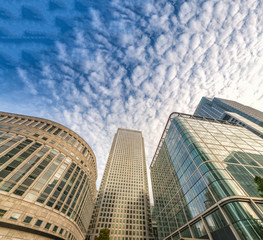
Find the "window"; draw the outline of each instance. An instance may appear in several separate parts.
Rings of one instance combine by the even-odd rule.
[[[65,141],[67,141],[73,136],[69,134],[65,139]]]
[[[50,126],[50,124],[47,124],[41,128],[41,130],[45,130],[46,128]]]
[[[61,132],[61,129],[58,128],[53,134],[55,135],[59,135],[57,134]]]
[[[56,232],[58,228],[59,227],[55,225],[53,229],[53,232]]]
[[[62,138],[68,133],[64,131],[59,137]]]
[[[46,141],[48,138],[46,137],[42,137],[42,139]]]
[[[41,122],[34,127],[37,128],[38,128],[44,124],[45,123]]]
[[[16,220],[22,215],[19,213],[14,213],[9,217],[11,218],[9,219]]]
[[[43,221],[38,219],[35,224],[35,226],[42,226],[40,225],[44,222]]]
[[[26,223],[30,223],[33,218],[29,216],[26,216],[26,217],[23,222]]]
[[[0,217],[4,217],[2,216],[8,211],[1,209],[0,209]]]
[[[47,222],[45,226],[46,227],[44,228],[49,230],[51,226],[51,223]]]
[[[57,127],[53,126],[50,128],[49,128],[47,132],[51,132]]]

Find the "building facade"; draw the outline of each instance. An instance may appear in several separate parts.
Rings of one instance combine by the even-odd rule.
[[[186,238],[223,240],[261,240],[263,235],[263,199],[257,191],[257,186],[253,181],[255,176],[263,176],[263,139],[253,133],[237,123],[178,113],[174,113],[170,116],[150,167],[159,238],[173,240]]]
[[[153,239],[155,240],[159,240],[158,235],[158,228],[156,220],[156,208],[155,210],[154,206],[151,206],[152,221],[153,235]]]
[[[218,119],[236,122],[245,127],[262,138],[263,138],[263,112],[260,111],[248,106],[246,106],[235,101],[218,98],[211,98],[203,97],[199,103],[195,111],[194,115],[198,115],[200,116]]]
[[[0,238],[7,239],[85,239],[87,233],[88,227],[96,197],[96,185],[97,173],[96,160],[93,151],[83,139],[71,130],[55,122],[44,119],[33,117],[0,112]]]
[[[152,228],[148,189],[146,166],[143,137],[141,132],[127,129],[118,129],[117,133],[115,134],[104,173],[100,187],[89,230],[88,239],[93,239],[98,236],[101,229],[106,228],[110,229],[110,238],[113,240],[129,240],[152,239]]]

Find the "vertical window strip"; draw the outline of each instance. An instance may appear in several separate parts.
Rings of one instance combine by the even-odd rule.
[[[70,133],[65,139],[66,143],[72,136]]]
[[[8,116],[0,120],[0,122],[5,122],[5,121],[10,119],[11,117],[12,116]]]
[[[22,119],[15,123],[15,124],[19,124],[25,121],[27,119],[22,118]]]
[[[33,145],[26,150],[10,163],[6,168],[1,171],[0,172],[0,176],[4,178],[5,178],[15,169],[26,159],[39,148],[42,144],[38,143],[34,143]],[[7,186],[8,185],[10,185],[10,183],[7,183],[0,188],[0,189],[4,190],[8,189]],[[32,143],[29,140],[25,145],[25,147],[30,144]],[[7,190],[10,191],[10,190],[11,189]]]
[[[77,141],[72,145],[76,148],[77,148],[77,147],[80,143],[81,142]]]
[[[87,195],[84,199],[84,202],[82,206],[81,207],[81,212],[79,214],[79,220],[82,226],[83,230],[83,232],[86,232],[87,229],[85,229],[83,222],[87,222],[84,220],[88,220],[86,218],[89,214],[88,215],[89,209],[89,204],[91,201],[90,196],[87,197]],[[87,192],[89,192],[88,190]]]
[[[10,159],[25,148],[28,144],[32,143],[32,140],[28,139],[26,139],[26,140],[19,144],[3,156],[0,159],[0,166],[4,164]]]
[[[17,120],[19,119],[16,117],[14,118],[13,118],[6,123],[12,123],[16,121]]]
[[[86,183],[83,191],[81,195],[80,200],[76,207],[76,216],[74,220],[77,221],[77,219],[81,218],[79,216],[79,215],[81,211],[83,204],[84,201],[86,196],[89,191],[90,187],[89,186],[89,178],[87,178],[87,183]]]
[[[52,175],[56,170],[62,161],[65,157],[63,154],[59,154],[57,158],[55,158],[51,164],[42,175],[34,184],[27,194],[26,193],[25,199],[34,200],[33,197],[33,196],[37,196],[39,192],[41,192],[42,189]]]
[[[76,140],[76,138],[74,136],[70,142],[70,144],[73,144]]]
[[[47,132],[51,132],[57,127],[53,126],[47,130]]]
[[[9,182],[10,182],[8,187],[7,185],[5,191],[9,192],[18,182],[21,178],[27,174],[29,170],[33,168],[33,167],[44,155],[45,154],[51,149],[45,145],[43,148],[38,151],[38,153],[37,153],[33,156],[17,171],[10,177]]]
[[[44,123],[45,122],[41,122],[39,123],[35,126],[34,127],[34,128],[38,128],[42,126]]]
[[[71,206],[70,208],[70,205],[73,199],[75,200],[76,196],[74,195],[77,194],[77,190],[79,186],[80,188],[80,183],[83,177],[84,172],[82,170],[79,175],[78,179],[73,188],[68,198],[66,203],[69,207],[69,209],[67,213],[67,216],[70,216],[73,210]]]
[[[41,128],[41,130],[45,130],[46,128],[50,126],[50,124],[47,124]]]
[[[65,131],[63,131],[60,135],[59,137],[62,138],[68,133]]]
[[[87,186],[84,184],[86,184],[87,176],[88,175],[84,174],[84,177],[81,184],[75,197],[73,200],[71,207],[73,209],[73,213],[71,217],[73,219],[75,218],[76,214],[76,209],[77,208],[76,204],[78,201],[81,194],[81,191],[84,190],[83,186]],[[76,206],[76,208],[74,207]]]
[[[32,121],[33,120],[28,119],[30,120],[28,120],[21,124],[22,125],[26,125]]]
[[[53,193],[52,197],[49,197],[49,199],[46,205],[50,206],[51,208],[54,204],[54,203],[58,198],[64,189],[65,186],[68,180],[72,174],[74,169],[75,169],[76,165],[75,163],[72,163],[70,167],[65,175],[61,180],[60,183],[57,188]],[[59,210],[62,205],[62,201],[61,203],[58,202],[56,207],[55,209]]]
[[[33,125],[39,122],[35,120],[36,121],[34,121],[28,125],[28,127]]]
[[[86,158],[89,153],[89,151],[87,151],[84,155]]]
[[[66,187],[62,195],[61,196],[59,201],[64,202],[74,183],[77,177],[80,170],[80,167],[77,166],[77,167]],[[64,206],[61,212],[64,213],[65,213],[68,207],[68,205],[67,207],[64,203]],[[57,206],[56,204],[55,209]]]
[[[51,179],[45,189],[37,200],[38,202],[43,203],[45,202],[49,195],[56,186],[59,181],[67,168],[68,168],[68,166],[72,161],[71,159],[67,157],[65,161],[60,167]]]
[[[87,149],[85,146],[82,152],[83,156],[84,155]]]
[[[16,134],[10,133],[6,133],[6,134],[0,137],[0,143],[1,143],[10,138],[14,136]]]
[[[57,135],[63,130],[59,128],[52,134]]]
[[[56,150],[51,150],[51,151],[41,162],[33,171],[22,183],[14,192],[14,194],[22,196],[26,190],[30,187],[35,180],[44,170],[47,166],[58,153]]]

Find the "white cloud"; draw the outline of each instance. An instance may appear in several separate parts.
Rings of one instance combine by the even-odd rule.
[[[97,158],[99,177],[100,182],[113,137],[118,127],[124,127],[142,130],[145,141],[147,162],[149,166],[168,117],[172,111],[181,111],[192,114],[202,96],[227,98],[245,103],[263,110],[263,20],[262,16],[263,6],[259,0],[230,1],[208,0],[201,4],[196,0],[183,3],[176,16],[174,7],[171,3],[163,1],[154,4],[150,1],[140,2],[115,0],[110,2],[112,14],[106,21],[101,11],[92,9],[90,26],[75,28],[75,40],[68,43],[57,42],[57,56],[59,68],[53,66],[43,69],[44,81],[47,88],[45,94],[51,93],[54,97],[56,115],[52,118],[72,128],[82,136],[94,150]],[[27,72],[20,69],[18,74],[34,95],[38,93],[31,81]]]
[[[18,68],[17,71],[19,76],[25,85],[26,87],[25,86],[25,91],[30,93],[37,96],[38,92],[35,86],[34,87],[34,83],[28,78],[28,74],[27,71],[20,68]]]

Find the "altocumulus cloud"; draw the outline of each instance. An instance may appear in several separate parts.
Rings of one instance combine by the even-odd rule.
[[[91,1],[78,1],[84,12],[72,18],[70,24],[65,20],[62,27],[70,29],[55,39],[49,52],[42,50],[37,65],[23,65],[18,62],[15,66],[24,93],[19,92],[21,98],[31,98],[34,103],[27,102],[30,109],[21,104],[20,112],[50,118],[71,128],[82,136],[94,149],[98,163],[99,185],[103,172],[113,136],[118,127],[142,130],[145,142],[147,161],[149,165],[160,138],[169,114],[173,111],[192,113],[202,96],[229,98],[262,110],[263,84],[263,5],[260,0],[236,0],[178,1],[172,0],[146,1],[123,1],[118,0],[106,1],[101,0],[95,4]],[[70,9],[72,1],[63,1],[64,5],[57,0],[57,5]],[[17,111],[11,101],[6,99],[9,112],[13,105],[13,110]],[[43,18],[50,15],[41,14]]]

